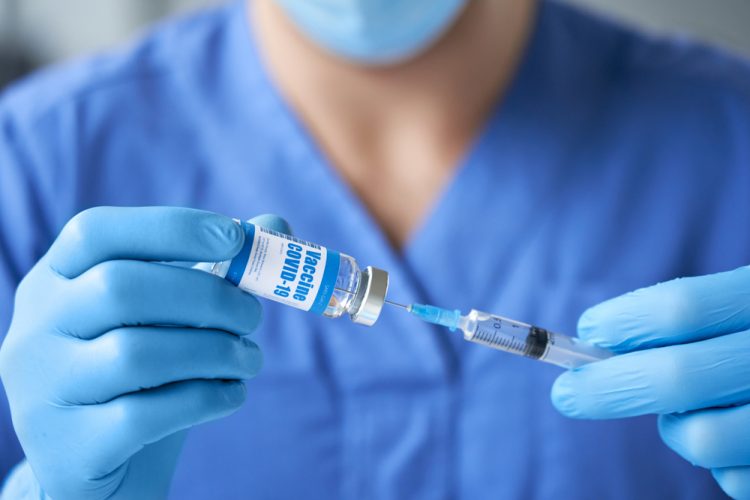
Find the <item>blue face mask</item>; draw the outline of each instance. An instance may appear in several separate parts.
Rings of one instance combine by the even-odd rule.
[[[336,54],[355,61],[371,64],[386,64],[406,59],[418,53],[427,47],[449,28],[469,0],[276,0],[304,33],[319,45]]]

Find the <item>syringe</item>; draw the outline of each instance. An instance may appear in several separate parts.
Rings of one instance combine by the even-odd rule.
[[[452,331],[461,330],[465,340],[500,350],[550,363],[566,368],[572,368],[613,356],[612,352],[572,337],[547,331],[542,328],[509,319],[499,316],[474,310],[462,316],[459,310],[449,310],[430,305],[418,304],[405,305],[387,301],[387,303],[404,308],[412,314],[430,323],[445,326]]]

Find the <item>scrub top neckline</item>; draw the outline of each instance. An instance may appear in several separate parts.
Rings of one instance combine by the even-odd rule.
[[[337,213],[339,223],[359,239],[359,244],[368,246],[379,261],[373,264],[388,269],[392,279],[389,296],[397,300],[431,301],[434,293],[440,295],[418,267],[423,250],[430,247],[429,241],[445,229],[441,221],[443,215],[458,208],[463,198],[461,194],[486,181],[493,175],[491,161],[485,161],[490,148],[496,151],[498,136],[501,144],[507,116],[522,114],[537,103],[529,102],[538,92],[533,76],[538,70],[543,20],[548,2],[540,2],[536,9],[523,53],[517,63],[517,70],[502,96],[498,98],[486,120],[455,169],[453,175],[433,202],[426,215],[412,233],[400,251],[392,245],[379,225],[349,185],[332,165],[314,140],[307,126],[277,89],[265,66],[252,25],[252,13],[247,2],[240,0],[235,3],[232,16],[234,43],[239,68],[237,74],[237,102],[246,103],[248,113],[273,113],[277,127],[267,132],[285,151],[295,151],[305,162],[293,162],[294,175],[316,186],[324,186],[327,203],[347,208]],[[252,92],[253,99],[247,99],[248,92]],[[512,168],[523,168],[520,164]]]

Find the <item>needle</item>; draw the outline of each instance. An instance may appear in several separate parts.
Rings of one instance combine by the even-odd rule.
[[[402,308],[408,311],[411,311],[411,307],[410,305],[406,305],[388,300],[385,300],[385,303],[390,305]]]

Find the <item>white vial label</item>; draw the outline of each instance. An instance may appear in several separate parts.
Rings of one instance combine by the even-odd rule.
[[[258,226],[243,221],[246,238],[243,248],[238,255],[232,260],[226,279],[244,290],[259,296],[297,308],[318,313],[325,311],[334,289],[340,259],[339,254],[324,247]]]

